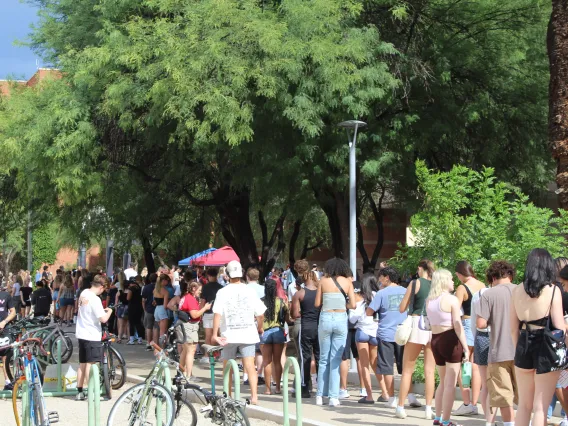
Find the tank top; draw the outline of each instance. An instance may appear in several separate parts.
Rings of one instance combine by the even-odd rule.
[[[341,292],[335,292],[331,293],[323,293],[323,300],[322,311],[341,310],[346,310],[346,302],[345,298]]]
[[[427,315],[431,325],[438,326],[443,326],[445,327],[452,326],[452,317],[451,312],[442,311],[440,304],[441,304],[441,299],[447,294],[443,294],[435,299],[428,302],[427,309]]]
[[[160,306],[164,304],[164,298],[160,298],[154,297],[154,300],[156,304],[156,306]]]
[[[409,314],[414,315],[421,315],[424,309],[425,303],[429,293],[430,292],[431,282],[430,280],[423,278],[419,278],[418,280],[420,283],[420,287],[418,291],[414,296],[413,311]]]
[[[128,303],[127,299],[127,295],[126,291],[119,290],[119,302],[124,305],[125,305]]]
[[[304,326],[308,326],[313,325],[317,326],[319,318],[320,313],[320,309],[315,307],[315,302],[317,290],[311,290],[307,288],[304,288],[304,292],[305,292],[303,300],[300,301],[302,323]]]
[[[468,297],[468,299],[463,301],[462,304],[463,315],[466,316],[471,316],[471,306],[473,298],[473,297],[472,293],[467,285],[463,284],[461,284],[465,289],[467,293]]]

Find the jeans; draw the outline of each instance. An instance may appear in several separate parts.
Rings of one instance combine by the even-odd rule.
[[[318,335],[320,350],[320,359],[318,369],[318,383],[317,396],[323,396],[327,393],[329,397],[337,399],[339,395],[340,379],[340,366],[346,343],[347,333],[347,312],[322,312],[320,316],[318,331]]]

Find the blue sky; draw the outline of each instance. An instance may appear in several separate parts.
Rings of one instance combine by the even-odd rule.
[[[0,15],[0,79],[12,78],[21,79],[28,79],[34,74],[37,68],[36,63],[37,58],[31,50],[25,47],[14,46],[14,40],[25,40],[30,31],[30,25],[37,21],[36,9],[26,3],[22,3],[18,0],[1,0],[2,13]]]

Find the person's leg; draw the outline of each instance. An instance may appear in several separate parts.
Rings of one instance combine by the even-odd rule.
[[[79,363],[79,368],[77,372],[77,388],[83,388],[85,381],[86,376],[88,375],[88,371],[87,366],[91,367],[90,366],[90,364],[84,363]]]
[[[519,398],[515,422],[517,426],[528,426],[530,422],[533,409],[533,404],[536,396],[535,393],[535,370],[528,370],[515,367],[515,373],[519,394]],[[549,396],[547,404],[549,403],[551,398],[554,386]],[[534,426],[544,424],[541,419],[541,423],[534,422]]]
[[[318,376],[317,396],[321,398],[324,394],[324,389],[329,387],[330,358],[332,329],[331,326],[331,321],[328,313],[325,312],[320,315],[320,322],[318,328],[318,339],[320,350],[320,359],[318,369]]]
[[[303,328],[298,334],[298,343],[300,351],[299,354],[300,365],[301,369],[302,381],[301,385],[304,392],[309,392],[310,374],[310,368],[312,360],[312,340],[309,335],[311,329]]]
[[[210,345],[212,345],[212,339],[213,329],[211,328],[205,328],[205,344]]]
[[[266,387],[265,394],[270,396],[271,392],[272,365],[273,355],[273,351],[272,344],[260,344],[263,360],[263,364],[265,383]],[[250,382],[250,376],[249,378],[249,384]]]
[[[135,339],[136,327],[136,320],[135,316],[133,312],[129,312],[128,319],[128,325],[130,338],[129,339],[129,343],[133,343]]]
[[[340,389],[346,389],[347,387],[347,382],[348,374],[350,367],[350,359],[345,359],[347,360],[341,360],[340,367],[339,366],[340,374]]]
[[[495,419],[495,410],[491,411],[489,401],[489,394],[487,384],[487,378],[488,380],[487,371],[487,366],[479,366],[480,379],[482,388],[481,387],[480,398],[485,418],[487,423],[493,424]]]
[[[370,344],[369,346],[370,360],[370,367],[373,371],[378,382],[381,393],[381,397],[388,399],[389,395],[388,391],[385,385],[384,378],[382,374],[378,373],[378,368],[377,364],[378,360],[378,345],[374,345]]]
[[[401,376],[401,380],[399,392],[398,407],[404,407],[404,403],[410,390],[412,377],[415,367],[416,361],[423,347],[423,345],[408,342],[405,346],[403,357],[403,371]],[[428,389],[428,381],[426,384]]]
[[[549,404],[555,391],[556,384],[560,375],[560,371],[534,375],[534,382],[533,413],[532,424],[537,425],[546,425],[547,421],[546,412]]]
[[[280,365],[283,372],[283,370],[287,360],[287,347],[288,343],[286,341],[283,345],[282,354],[281,352],[280,361],[281,359]]]
[[[446,363],[446,369],[444,381],[444,391],[442,407],[442,421],[449,421],[451,414],[455,398],[455,394],[454,390],[456,385],[461,366],[461,363]]]
[[[435,375],[436,365],[434,357],[430,343],[424,346],[424,363],[425,385],[425,401],[427,407],[431,407],[434,398],[435,388]],[[407,345],[405,345],[403,360],[408,349]],[[403,362],[403,374],[405,367]]]
[[[159,333],[160,331],[159,339],[161,340],[166,338],[166,336],[168,325],[168,319],[164,319],[159,322]]]
[[[470,347],[470,360],[472,363],[471,391],[471,396],[472,404],[475,408],[479,401],[481,390],[481,379],[479,371],[479,366],[473,362],[474,347]]]
[[[281,379],[283,370],[282,365],[280,361],[284,352],[285,344],[275,344],[273,345],[274,373],[274,380],[275,384],[276,394],[281,394]]]
[[[436,365],[440,379],[440,381],[435,393],[435,410],[437,419],[441,419],[443,411],[443,404],[445,389],[446,367]],[[450,389],[453,393],[454,388]]]
[[[245,371],[248,375],[251,393],[251,404],[256,405],[258,404],[258,377],[256,371],[254,360],[254,356],[248,356],[242,358],[243,366]]]
[[[193,367],[196,348],[196,344],[194,343],[187,343],[183,345],[185,354],[185,371],[186,377],[190,378],[192,374],[192,369]]]
[[[564,413],[568,413],[568,402],[565,398],[565,396],[562,388],[557,387],[555,390],[555,394],[557,399],[560,403],[562,408],[562,411],[564,411]]]
[[[370,372],[369,343],[363,342],[358,342],[357,346],[359,354],[359,361],[361,366],[363,378],[363,382],[367,395],[365,399],[369,401],[374,401],[372,392],[371,379]]]

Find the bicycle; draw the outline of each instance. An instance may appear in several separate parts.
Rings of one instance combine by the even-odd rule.
[[[8,346],[19,352],[17,365],[23,370],[15,384],[12,393],[12,402],[14,415],[17,426],[20,426],[22,417],[28,415],[32,426],[48,426],[59,421],[59,415],[56,411],[47,412],[45,402],[43,395],[42,380],[37,360],[35,354],[38,349],[43,355],[47,355],[41,340],[37,338],[28,338],[11,344]],[[27,397],[29,412],[24,412],[24,403],[18,404],[21,386],[27,389],[27,395],[21,395],[22,398]]]
[[[124,385],[127,375],[126,361],[122,355],[112,344],[116,339],[115,335],[108,333],[106,327],[103,327],[102,343],[103,347],[100,374],[102,389],[109,399],[112,397],[112,390],[118,390]]]
[[[157,350],[159,356],[145,382],[134,386],[129,389],[121,395],[113,406],[108,416],[107,426],[142,426],[153,424],[164,426],[172,426],[174,421],[174,413],[178,414],[180,417],[188,415],[181,412],[183,407],[189,407],[189,414],[195,418],[195,423],[189,423],[194,426],[197,420],[197,415],[191,403],[183,402],[174,412],[174,399],[169,389],[160,383],[160,378],[161,362],[168,360],[161,348],[151,341],[152,347]],[[179,365],[173,361],[169,360],[170,365]],[[168,382],[167,387],[171,386]]]

